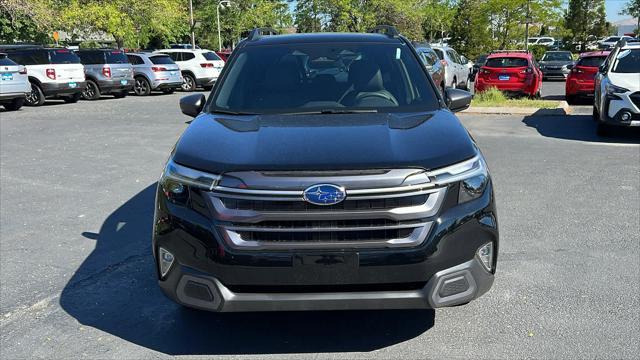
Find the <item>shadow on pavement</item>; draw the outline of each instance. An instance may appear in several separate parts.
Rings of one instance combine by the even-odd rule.
[[[640,128],[625,127],[613,128],[611,136],[604,137],[596,135],[596,124],[593,120],[591,115],[541,116],[537,113],[524,117],[523,122],[528,126],[534,128],[543,136],[562,139],[594,142],[611,143],[621,143],[640,144]]]
[[[81,234],[89,241],[96,241],[95,248],[63,289],[60,301],[61,307],[83,325],[90,326],[146,348],[169,354],[249,354],[371,351],[411,339],[430,329],[434,324],[434,310],[312,312],[216,314],[183,308],[164,297],[157,286],[150,245],[155,187],[154,183],[139,193],[109,215],[102,225],[99,234],[87,232]]]

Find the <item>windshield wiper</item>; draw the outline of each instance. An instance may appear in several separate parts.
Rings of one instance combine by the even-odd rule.
[[[375,113],[379,112],[375,109],[336,109],[325,109],[310,111],[302,112],[298,112],[284,113],[280,115],[312,115],[316,114],[320,115],[329,114],[348,114],[371,113]]]

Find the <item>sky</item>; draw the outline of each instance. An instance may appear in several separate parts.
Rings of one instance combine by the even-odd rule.
[[[629,16],[619,15],[619,12],[623,9],[625,5],[628,0],[605,0],[605,4],[607,15],[607,20],[611,22],[626,18]],[[292,1],[288,4],[291,10],[295,9],[295,5],[296,1]],[[569,2],[565,0],[567,3]]]

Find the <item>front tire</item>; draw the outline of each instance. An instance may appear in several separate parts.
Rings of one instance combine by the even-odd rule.
[[[194,77],[188,74],[183,74],[183,79],[182,90],[186,92],[191,92],[195,90],[196,88],[196,82]]]
[[[151,91],[151,87],[149,82],[146,78],[142,77],[137,77],[135,78],[134,89],[134,93],[138,96],[145,96],[149,95]]]
[[[25,99],[23,98],[18,98],[11,100],[11,102],[4,105],[4,108],[8,111],[16,111],[20,109],[24,104],[25,103]]]
[[[98,86],[95,82],[91,80],[87,80],[86,84],[86,88],[84,89],[82,93],[82,97],[86,100],[95,100],[99,99],[101,95],[100,90]]]
[[[457,79],[454,77],[451,88],[453,89],[457,89]]]
[[[45,97],[43,92],[39,85],[31,83],[31,92],[26,96],[25,100],[25,104],[28,106],[39,106],[43,105],[45,101]]]

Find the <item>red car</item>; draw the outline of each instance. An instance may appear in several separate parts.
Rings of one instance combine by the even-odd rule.
[[[486,62],[479,70],[475,83],[475,92],[481,92],[493,87],[504,92],[519,95],[526,95],[532,97],[540,97],[543,75],[538,67],[532,54],[528,51],[508,50],[503,51],[494,51],[488,56]]]
[[[223,50],[221,51],[215,51],[216,54],[226,63],[231,53],[231,51],[227,50]]]
[[[589,96],[594,97],[594,78],[598,71],[599,66],[603,64],[610,52],[611,51],[596,51],[581,54],[580,57],[572,68],[566,80],[566,90],[565,97],[568,104],[572,104],[576,103],[579,97]]]

